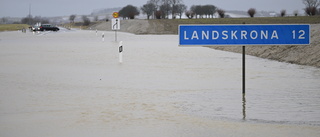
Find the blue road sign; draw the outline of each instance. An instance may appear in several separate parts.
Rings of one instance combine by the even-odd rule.
[[[213,46],[236,45],[246,46],[249,45],[306,45],[310,44],[310,25],[179,25],[179,46],[192,46],[196,45],[203,46]]]

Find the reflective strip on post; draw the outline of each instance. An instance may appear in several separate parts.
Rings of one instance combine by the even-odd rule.
[[[123,51],[123,43],[121,40],[119,43],[119,62],[122,63],[123,61],[122,53]]]
[[[104,33],[102,33],[102,41],[104,41]]]

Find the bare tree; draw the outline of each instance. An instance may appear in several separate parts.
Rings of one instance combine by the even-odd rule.
[[[194,5],[190,8],[190,12],[191,10],[195,15],[197,19],[199,15],[199,18],[203,18],[205,16],[206,18],[210,18],[211,15],[212,19],[217,10],[216,6],[212,5]]]
[[[162,5],[160,7],[160,11],[161,11],[163,16],[161,17],[169,19],[168,18],[170,17],[168,17],[171,12],[172,14],[172,7],[171,3],[172,5],[172,0],[162,0]]]
[[[149,17],[153,15],[153,14],[156,10],[156,5],[155,5],[152,3],[148,3],[144,5],[141,7],[141,9],[142,13],[147,15],[147,19],[151,18]]]
[[[181,19],[183,13],[186,11],[187,7],[187,6],[183,4],[180,4],[176,5],[172,8],[175,9],[176,13],[180,18]]]
[[[159,9],[161,5],[160,2],[161,4],[161,0],[149,0],[148,3],[151,3],[155,5],[157,10],[158,9]]]
[[[256,13],[256,9],[252,8],[250,8],[247,13],[248,13],[250,17],[254,17],[254,16]]]
[[[160,7],[161,3],[160,5],[161,1],[162,0],[149,0],[148,2],[147,0],[147,4],[152,4],[156,7],[155,8],[151,16],[153,16],[153,19],[155,19],[156,12],[157,12]]]
[[[225,11],[221,9],[218,9],[217,11],[220,17],[220,18],[224,18],[225,16]]]
[[[193,5],[190,9],[194,14],[197,19],[199,15],[199,19],[200,18],[205,14],[205,12],[202,5]]]
[[[76,17],[77,16],[73,14],[72,16],[71,14],[69,18],[70,22],[70,23],[74,23],[74,21]]]
[[[176,6],[182,3],[182,0],[168,0],[172,2],[169,3],[171,3],[172,11],[172,19],[175,19],[175,15],[179,12],[177,11],[178,9],[177,10],[178,7]]]
[[[209,17],[210,19],[210,15],[213,19],[214,14],[215,14],[217,9],[216,6],[212,5],[207,5],[203,6],[203,10],[206,12],[204,13],[207,17],[208,18]]]
[[[196,5],[192,5],[190,9],[190,10],[194,15],[196,19],[197,17],[198,11],[198,7]]]
[[[320,1],[318,0],[302,0],[306,7],[316,7],[316,8],[320,5]]]
[[[172,8],[170,4],[164,4],[160,6],[160,10],[162,15],[162,18],[164,18],[168,19],[168,16],[172,10]]]
[[[320,4],[320,0],[302,0],[306,7],[305,10],[306,14],[310,16],[316,15],[317,11],[317,8]]]

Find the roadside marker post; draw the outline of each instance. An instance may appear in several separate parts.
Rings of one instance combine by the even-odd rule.
[[[179,46],[183,47],[198,46],[242,46],[242,71],[243,75],[242,84],[242,93],[245,94],[245,46],[260,45],[310,45],[310,25],[306,24],[285,24],[279,25],[275,24],[267,25],[252,25],[242,24],[240,25],[179,25]]]
[[[123,43],[121,40],[119,43],[119,63],[122,63],[123,61],[123,54],[122,56],[123,48]]]
[[[104,41],[104,33],[102,33],[102,41]]]

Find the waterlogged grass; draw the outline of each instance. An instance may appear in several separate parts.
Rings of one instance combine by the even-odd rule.
[[[22,28],[28,29],[29,25],[25,24],[0,24],[0,31],[14,31],[24,29]]]

